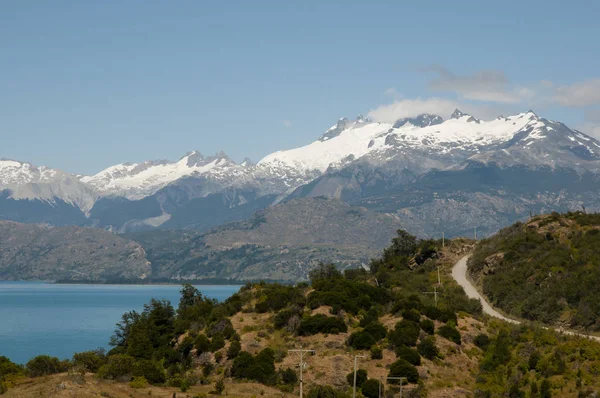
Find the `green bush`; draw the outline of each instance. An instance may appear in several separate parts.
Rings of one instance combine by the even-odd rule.
[[[302,336],[308,336],[321,333],[326,334],[338,334],[347,332],[347,326],[342,319],[334,317],[328,317],[321,314],[320,314],[303,319],[302,320],[298,329],[298,334]]]
[[[362,394],[367,398],[379,398],[380,381],[375,379],[369,379],[363,383],[361,389]],[[383,385],[382,388],[383,390]]]
[[[209,349],[209,351],[214,353],[215,352],[219,350],[225,346],[225,340],[223,336],[224,335],[218,334],[214,336],[213,336],[210,342]]]
[[[252,356],[249,352],[241,351],[232,363],[231,374],[234,378],[255,380],[264,384],[274,384],[276,380],[276,375],[274,361],[274,354],[272,350],[267,347],[255,356]]]
[[[348,339],[348,345],[358,350],[366,350],[370,348],[378,342],[370,333],[363,331],[359,331],[351,334]]]
[[[419,336],[420,330],[419,324],[414,322],[404,319],[396,324],[395,329],[391,331],[388,335],[388,339],[395,347],[399,347],[404,345],[409,346],[415,346]]]
[[[406,346],[397,347],[395,352],[398,359],[403,359],[409,363],[415,366],[421,365],[421,357],[417,351],[417,350],[410,348]]]
[[[367,325],[363,330],[365,332],[370,334],[378,341],[386,337],[386,336],[388,332],[387,330],[381,323],[377,322],[372,322]]]
[[[288,367],[285,370],[281,371],[281,379],[284,384],[295,384],[298,380],[298,378],[296,372],[292,369]]]
[[[407,320],[418,323],[420,322],[421,314],[418,310],[414,309],[405,309],[402,313],[402,317]]]
[[[93,351],[88,351],[79,353],[75,353],[73,356],[72,362],[74,366],[82,368],[89,372],[94,373],[98,372],[99,368],[106,363],[107,360],[103,350],[95,350]]]
[[[70,365],[68,361],[62,361],[55,357],[51,357],[47,355],[40,355],[31,359],[25,366],[26,371],[28,375],[32,377],[36,377],[53,374],[59,373],[67,371],[68,367]]]
[[[129,386],[135,389],[144,388],[148,386],[148,381],[142,376],[136,376],[129,384]]]
[[[402,359],[400,359],[390,365],[388,377],[405,377],[409,383],[417,383],[419,380],[419,376],[418,371],[415,366]],[[396,380],[390,380],[390,384],[397,384],[400,382]]]
[[[8,357],[0,356],[0,381],[5,376],[12,374],[18,374],[22,373],[23,369],[23,367],[14,363],[7,358]]]
[[[197,351],[197,355],[210,351],[210,341],[206,335],[204,334],[198,334],[195,339],[194,342],[194,347],[195,347]]]
[[[360,389],[364,383],[368,378],[367,375],[367,371],[363,369],[358,369],[356,372],[356,387]],[[348,383],[350,386],[354,386],[354,372],[350,372],[347,376],[346,379]]]
[[[336,389],[331,386],[317,385],[313,385],[310,389],[307,396],[309,398],[340,398],[343,396]]]
[[[139,377],[144,377],[149,383],[154,384],[161,384],[165,382],[166,378],[165,372],[161,365],[155,361],[142,359],[135,362],[133,369],[133,375]]]
[[[370,352],[372,361],[373,360],[383,359],[383,353],[381,348],[377,346],[372,346]]]
[[[227,358],[230,359],[234,359],[237,357],[241,350],[241,343],[238,341],[232,341],[227,351]]]
[[[438,329],[438,334],[443,337],[457,344],[461,344],[461,336],[459,331],[455,328],[451,326],[447,325],[444,325]]]
[[[108,357],[107,363],[100,368],[98,374],[102,378],[115,380],[128,379],[132,373],[134,369],[135,363],[135,358],[128,355],[122,354],[116,354]]]
[[[434,337],[428,337],[420,342],[417,347],[418,353],[423,357],[427,359],[432,360],[440,356],[439,351],[435,343]]]
[[[485,351],[488,347],[490,343],[490,339],[488,335],[483,333],[479,333],[474,339],[474,344],[481,349]]]
[[[423,319],[425,320],[420,321],[419,325],[422,330],[428,334],[433,335],[435,330],[435,326],[434,322],[428,319]]]

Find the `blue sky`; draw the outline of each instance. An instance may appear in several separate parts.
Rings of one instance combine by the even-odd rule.
[[[194,148],[209,156],[222,149],[238,162],[246,156],[256,161],[273,151],[310,143],[341,116],[354,117],[362,112],[382,121],[430,110],[447,117],[455,105],[481,118],[532,109],[544,117],[559,120],[600,138],[600,51],[599,2],[531,1],[527,2],[437,1],[404,2],[302,1],[52,1],[44,2],[0,2],[0,156],[89,175],[115,163],[153,159],[176,159]]]

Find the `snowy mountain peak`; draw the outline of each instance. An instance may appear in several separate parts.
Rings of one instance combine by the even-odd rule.
[[[402,118],[396,121],[393,126],[395,128],[399,128],[408,124],[419,127],[424,127],[441,124],[444,121],[443,118],[437,115],[424,113],[426,114],[421,114],[415,117]]]
[[[458,119],[467,116],[471,116],[465,113],[464,113],[458,109],[455,109],[450,118],[453,119]]]

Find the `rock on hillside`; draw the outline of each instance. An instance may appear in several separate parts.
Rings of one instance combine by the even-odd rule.
[[[147,261],[144,249],[138,244],[103,230],[75,227],[52,227],[45,225],[22,224],[8,221],[0,221],[0,280],[55,280],[64,279],[96,281],[146,278],[151,271],[150,263]]]

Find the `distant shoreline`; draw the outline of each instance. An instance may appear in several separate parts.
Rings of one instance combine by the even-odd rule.
[[[202,286],[212,285],[215,286],[223,286],[227,285],[234,286],[243,286],[249,283],[258,283],[262,282],[267,283],[294,284],[298,282],[294,281],[284,280],[250,280],[222,279],[217,278],[213,279],[185,280],[141,280],[137,279],[129,280],[79,280],[65,279],[53,281],[44,281],[48,283],[59,284],[78,284],[101,285],[181,285],[186,284]]]

